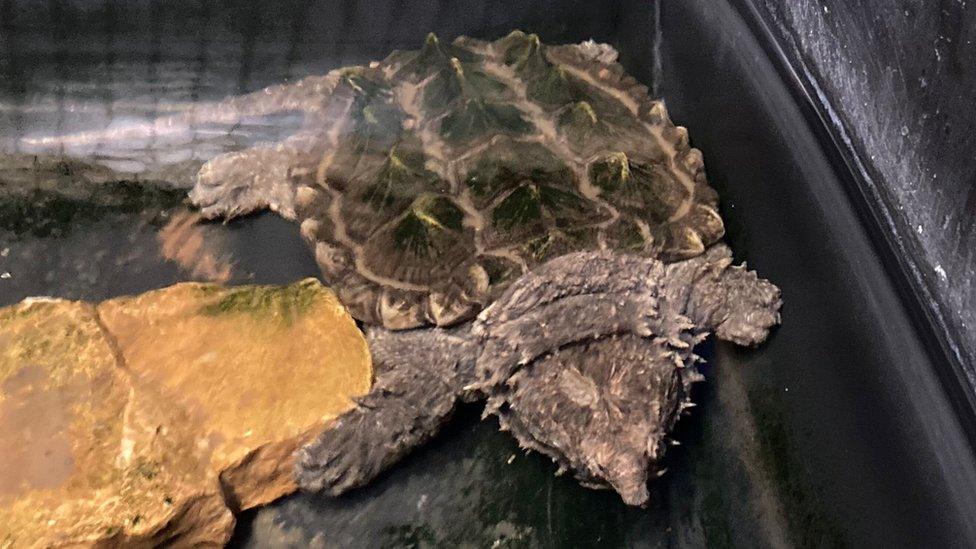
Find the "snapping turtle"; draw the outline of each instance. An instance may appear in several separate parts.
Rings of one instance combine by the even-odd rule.
[[[300,452],[297,475],[302,487],[338,493],[368,481],[409,449],[434,434],[460,399],[488,398],[488,407],[524,446],[545,453],[589,486],[611,486],[635,506],[647,501],[646,479],[661,457],[663,439],[688,401],[688,386],[699,378],[692,349],[709,332],[743,345],[759,344],[778,320],[779,290],[742,267],[732,267],[715,193],[706,183],[700,151],[689,147],[686,130],[671,123],[662,104],[622,70],[611,46],[593,43],[546,47],[537,36],[516,31],[492,43],[463,37],[445,44],[431,34],[420,51],[396,51],[381,62],[341,70],[234,99],[212,108],[211,119],[298,109],[306,114],[305,128],[284,142],[219,156],[202,167],[190,198],[205,215],[229,217],[267,207],[298,221],[326,278],[355,317],[367,325],[378,376],[373,391],[323,435]]]

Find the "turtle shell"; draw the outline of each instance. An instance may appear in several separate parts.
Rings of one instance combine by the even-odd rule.
[[[611,47],[590,42],[577,45],[546,46],[534,35],[516,31],[492,43],[462,37],[447,45],[431,34],[420,51],[397,51],[381,62],[341,70],[324,111],[332,122],[319,164],[294,175],[298,184],[295,213],[325,275],[357,319],[395,329],[454,324],[472,318],[510,282],[530,268],[556,256],[579,250],[608,249],[671,261],[697,256],[725,232],[717,210],[717,195],[706,183],[700,151],[689,147],[686,130],[670,122],[662,102],[651,100],[646,88],[624,73]]]

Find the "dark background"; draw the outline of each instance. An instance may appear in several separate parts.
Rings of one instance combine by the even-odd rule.
[[[553,479],[551,463],[536,454],[524,456],[493,422],[478,423],[478,408],[465,409],[440,438],[373,485],[344,499],[297,495],[242,518],[235,545],[308,544],[317,539],[339,546],[438,544],[577,546],[973,546],[976,542],[976,462],[966,427],[975,419],[960,403],[973,340],[972,176],[973,78],[971,12],[961,4],[861,2],[856,10],[838,2],[731,2],[710,0],[522,1],[517,0],[260,2],[0,0],[0,149],[18,149],[21,137],[105,128],[120,121],[149,120],[205,102],[384,56],[393,48],[418,46],[427,32],[495,38],[517,28],[539,33],[546,42],[604,40],[618,47],[624,67],[665,99],[675,121],[688,127],[693,145],[702,150],[736,256],[784,289],[784,324],[762,348],[749,352],[718,343],[700,350],[709,358],[708,381],[696,388],[697,409],[674,434],[683,444],[668,454],[669,474],[653,484],[654,499],[647,510],[628,509],[611,494],[583,489],[569,478]],[[0,306],[37,294],[93,299],[152,289],[187,277],[158,257],[152,229],[105,219],[60,238],[0,237],[0,248],[10,248],[0,267],[14,276],[0,283]],[[317,271],[291,225],[264,214],[207,231],[234,252],[239,282],[285,282]],[[189,144],[202,161],[215,152],[211,144]],[[243,146],[251,135],[221,146]]]

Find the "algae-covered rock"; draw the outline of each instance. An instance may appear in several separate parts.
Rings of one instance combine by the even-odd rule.
[[[0,310],[0,546],[203,544],[222,544],[230,537],[235,512],[265,503],[294,490],[292,453],[334,417],[351,407],[351,397],[368,391],[373,376],[366,343],[350,316],[331,292],[312,279],[288,286],[223,288],[204,284],[186,284],[97,304],[37,298]]]

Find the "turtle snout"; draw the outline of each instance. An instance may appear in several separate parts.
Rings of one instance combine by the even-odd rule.
[[[605,467],[606,478],[612,488],[619,493],[625,503],[632,506],[645,506],[649,498],[649,493],[647,487],[647,464],[635,457],[619,456]]]

